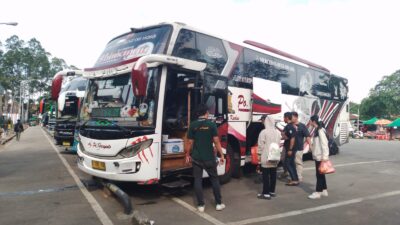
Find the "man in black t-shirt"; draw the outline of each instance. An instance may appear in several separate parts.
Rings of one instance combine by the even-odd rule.
[[[216,210],[219,211],[223,210],[225,206],[222,202],[219,180],[217,170],[218,163],[223,164],[225,159],[223,154],[222,149],[218,135],[217,126],[212,121],[208,120],[208,109],[206,105],[200,104],[197,108],[198,120],[191,123],[189,128],[185,145],[186,161],[188,163],[192,162],[194,182],[194,187],[198,205],[197,207],[199,212],[204,212],[205,206],[202,187],[203,171],[204,169],[208,174],[211,182],[216,203]],[[216,149],[220,156],[219,162],[216,161],[216,153],[215,155],[213,144],[215,145]]]
[[[296,146],[296,134],[297,132],[295,127],[292,123],[292,113],[287,111],[284,115],[284,120],[287,125],[285,127],[283,131],[284,145],[286,155],[285,156],[285,164],[291,178],[291,179],[292,180],[285,185],[292,186],[297,186],[299,183],[299,181],[297,173],[295,164]]]
[[[295,157],[295,163],[298,176],[300,182],[302,181],[303,161],[303,157],[304,143],[304,139],[306,139],[306,143],[310,146],[311,140],[309,131],[305,124],[302,123],[298,121],[298,113],[296,112],[292,112],[292,120],[293,124],[295,127],[297,132],[296,139],[296,149],[297,151]]]

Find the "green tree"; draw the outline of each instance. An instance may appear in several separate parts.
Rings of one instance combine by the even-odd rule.
[[[353,114],[359,114],[359,110],[358,112],[360,105],[360,104],[354,102],[350,102],[349,106],[350,108],[350,113]]]
[[[395,119],[400,116],[400,69],[393,74],[388,76],[384,76],[382,80],[378,82],[378,83],[374,88],[370,90],[370,93],[368,97],[362,100],[360,109],[361,113],[362,119],[368,119],[375,116],[379,118]]]
[[[26,42],[15,35],[14,35],[7,39],[6,40],[4,46],[0,43],[0,84],[6,88],[12,90],[14,96],[18,99],[21,80],[31,79],[32,80],[29,84],[29,89],[30,93],[39,93],[41,95],[49,92],[52,77],[60,70],[71,68],[64,60],[60,58],[54,57],[48,52],[44,48],[36,38],[33,38]]]

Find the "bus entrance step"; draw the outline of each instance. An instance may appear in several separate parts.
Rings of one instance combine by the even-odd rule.
[[[164,183],[162,185],[163,187],[172,189],[175,188],[183,188],[189,186],[191,183],[189,181],[181,179],[175,181]]]

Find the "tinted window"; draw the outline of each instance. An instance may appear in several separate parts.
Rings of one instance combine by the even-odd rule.
[[[268,63],[272,58],[270,56],[262,54],[252,50],[246,49],[244,51],[244,70],[245,76],[250,77],[257,77],[269,80],[278,81],[279,79],[277,76],[277,72],[273,66]]]
[[[173,54],[174,55],[178,57],[194,60],[198,61],[201,57],[201,52],[198,50],[196,48],[195,34],[193,31],[185,30],[181,30],[176,41],[174,49]]]
[[[314,71],[314,76],[313,91],[313,95],[317,96],[324,99],[330,99],[331,97],[329,86],[330,75],[328,74],[317,71]]]
[[[227,55],[225,49],[221,40],[213,37],[187,30],[181,30],[179,34],[174,48],[173,55],[179,57],[198,61],[208,63],[205,71],[210,73],[217,74],[221,73],[227,61]]]
[[[230,77],[229,81],[229,85],[232,86],[251,89],[252,87],[252,78],[249,73],[245,73],[244,66],[244,56],[243,51],[240,55],[238,60],[236,64],[229,77]]]
[[[339,100],[345,100],[347,99],[348,89],[348,83],[347,79],[335,76],[331,76],[331,78],[329,84],[329,89],[331,96],[332,99]]]
[[[244,71],[245,76],[250,77],[257,77],[269,80],[276,81],[281,81],[282,85],[282,93],[289,94],[298,94],[298,89],[296,72],[295,65],[277,58],[248,49],[244,49]]]
[[[214,116],[219,115],[223,113],[223,106],[226,107],[224,104],[224,99],[226,98],[227,94],[227,79],[224,77],[219,76],[209,75],[206,74],[204,78],[204,101],[207,106],[210,113],[210,116]]]
[[[281,60],[282,59],[276,59],[276,62],[280,65],[279,69],[277,69],[278,74],[277,75],[281,82],[282,88],[282,93],[285,94],[297,95],[299,94],[299,90],[297,76],[295,69],[296,68],[295,64]]]
[[[213,37],[201,34],[198,33],[196,37],[196,46],[200,51],[202,56],[202,60],[206,62],[207,62],[207,67],[205,71],[208,72],[216,74],[221,74],[222,71],[227,61],[227,55],[225,51],[225,49],[221,40]]]
[[[314,71],[311,70],[301,66],[297,66],[297,75],[298,79],[299,95],[302,96],[309,96],[313,95],[313,90],[312,92],[314,81],[315,83],[314,76]]]
[[[110,65],[121,62],[138,57],[154,53],[163,53],[167,45],[167,41],[171,30],[171,26],[164,26],[162,27],[154,28],[141,31],[140,30],[131,32],[123,35],[113,40],[108,43],[105,49],[98,59],[94,66],[95,67],[105,66]]]

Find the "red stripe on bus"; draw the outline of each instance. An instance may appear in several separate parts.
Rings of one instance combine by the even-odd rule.
[[[257,104],[253,104],[253,112],[262,113],[274,114],[282,112],[281,111],[281,106],[270,106]]]

